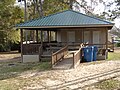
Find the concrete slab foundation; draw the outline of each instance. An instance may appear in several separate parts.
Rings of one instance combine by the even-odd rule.
[[[23,55],[23,61],[24,63],[29,62],[39,62],[39,55]]]

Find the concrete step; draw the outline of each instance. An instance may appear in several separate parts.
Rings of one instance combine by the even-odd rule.
[[[44,61],[42,62],[47,61],[51,61],[51,55],[41,55],[41,61]]]
[[[42,58],[45,58],[43,57],[47,58],[51,58],[51,55],[41,55]]]

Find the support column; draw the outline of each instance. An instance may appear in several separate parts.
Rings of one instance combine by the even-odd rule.
[[[21,44],[21,48],[19,49],[21,49],[21,53],[22,63],[23,61],[23,30],[21,28],[20,32],[21,42],[20,40]]]
[[[49,31],[47,31],[47,40],[49,43]]]
[[[106,51],[107,49],[106,56],[106,60],[108,57],[108,29],[106,27]]]
[[[28,33],[26,29],[25,34],[25,39],[27,45],[28,37]]]
[[[43,44],[43,31],[41,29],[41,44]]]
[[[51,30],[50,32],[50,43],[51,41]]]
[[[57,41],[57,31],[55,31],[55,41]]]
[[[108,30],[106,28],[106,49],[108,49]]]
[[[36,40],[38,44],[38,30],[36,30]]]

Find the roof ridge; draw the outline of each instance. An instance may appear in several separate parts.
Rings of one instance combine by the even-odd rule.
[[[85,16],[87,16],[91,18],[99,20],[110,24],[115,24],[109,21],[104,20],[99,18],[88,15],[82,13],[77,11],[71,10],[69,10],[76,13],[81,14]]]

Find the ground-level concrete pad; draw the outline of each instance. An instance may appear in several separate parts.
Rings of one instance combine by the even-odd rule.
[[[23,60],[24,64],[26,62],[39,62],[39,55],[23,55]]]

